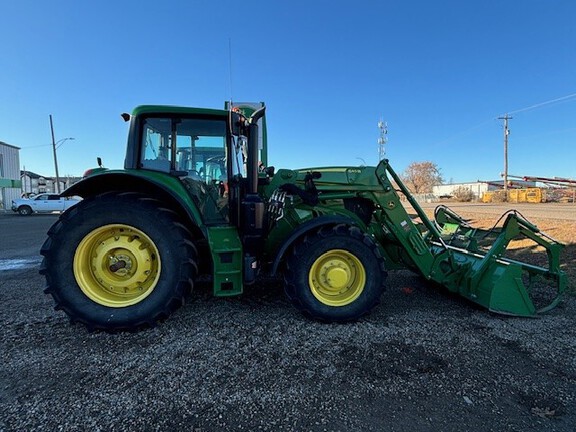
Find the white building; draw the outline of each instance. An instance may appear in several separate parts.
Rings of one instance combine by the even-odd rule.
[[[471,182],[467,183],[460,183],[446,184],[438,185],[433,187],[433,195],[438,198],[450,197],[454,197],[454,191],[459,188],[465,188],[470,190],[474,195],[474,199],[480,199],[483,193],[489,191],[489,184],[485,182]]]
[[[0,210],[10,209],[12,199],[20,198],[21,192],[20,169],[19,152],[20,148],[0,141]]]
[[[443,198],[454,197],[455,193],[454,193],[457,189],[462,188],[468,189],[474,194],[474,200],[480,200],[485,192],[497,190],[502,190],[504,184],[503,180],[495,180],[493,181],[482,181],[463,183],[457,183],[438,185],[433,187],[433,195],[437,198]],[[535,182],[517,180],[509,182],[510,187],[519,188],[535,187]]]
[[[27,196],[30,195],[36,195],[42,193],[46,193],[55,192],[54,184],[51,179],[31,171],[23,170],[25,171],[21,171],[22,190],[22,194]]]
[[[26,170],[22,170],[20,173],[21,177],[22,190],[22,194],[27,196],[30,195],[36,195],[42,193],[56,193],[57,191],[55,178],[43,176],[34,172]],[[60,178],[60,191],[62,191],[81,180],[81,177],[76,177],[66,176]]]

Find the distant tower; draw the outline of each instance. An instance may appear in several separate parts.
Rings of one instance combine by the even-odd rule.
[[[385,145],[387,142],[387,135],[388,131],[387,128],[387,123],[385,122],[381,119],[378,123],[378,127],[380,131],[380,135],[378,139],[378,161],[385,159]]]

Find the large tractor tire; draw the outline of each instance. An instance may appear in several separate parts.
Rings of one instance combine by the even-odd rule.
[[[72,322],[80,322],[90,330],[121,331],[131,331],[153,326],[181,306],[193,287],[193,281],[197,273],[197,254],[191,235],[174,212],[165,208],[157,201],[135,193],[113,194],[109,193],[86,199],[64,213],[48,232],[48,237],[40,252],[44,256],[41,272],[46,277],[47,285],[45,292],[53,297],[57,309],[62,309],[70,318]]]
[[[305,235],[296,245],[287,258],[285,276],[285,290],[288,297],[296,308],[308,317],[326,322],[345,322],[355,320],[370,312],[379,302],[384,286],[386,275],[384,261],[373,240],[356,227],[338,225],[333,227],[324,227],[313,233]]]

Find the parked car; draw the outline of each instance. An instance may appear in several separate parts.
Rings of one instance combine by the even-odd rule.
[[[17,212],[21,215],[29,215],[33,213],[41,213],[62,212],[66,210],[79,202],[80,198],[70,197],[60,197],[59,194],[51,193],[44,193],[38,195],[31,199],[27,199],[25,198],[13,200],[11,208],[15,212]]]

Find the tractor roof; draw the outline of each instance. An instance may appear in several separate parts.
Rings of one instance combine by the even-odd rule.
[[[163,105],[142,105],[135,107],[131,115],[136,116],[146,114],[177,114],[200,115],[210,115],[219,116],[226,115],[228,111],[216,109],[201,108],[187,107]]]

